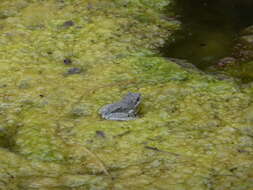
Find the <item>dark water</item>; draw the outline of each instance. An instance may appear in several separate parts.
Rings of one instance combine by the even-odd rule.
[[[176,58],[185,59],[194,64],[199,68],[205,70],[212,65],[216,64],[219,59],[230,55],[239,32],[244,28],[253,24],[253,0],[176,0],[174,9],[179,17],[178,19],[182,22],[182,30],[175,35],[175,41],[171,43],[171,41],[161,50],[164,56]]]

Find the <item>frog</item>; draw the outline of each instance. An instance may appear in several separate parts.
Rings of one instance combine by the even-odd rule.
[[[109,120],[124,121],[133,120],[137,118],[138,109],[141,101],[141,94],[139,93],[134,93],[130,92],[124,96],[121,101],[103,106],[99,111],[99,112],[104,119]]]

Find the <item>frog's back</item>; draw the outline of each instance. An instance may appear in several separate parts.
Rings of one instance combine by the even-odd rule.
[[[104,114],[115,112],[116,110],[120,109],[121,105],[120,106],[120,102],[116,102],[118,103],[109,104],[102,107],[99,111],[99,113],[103,115]]]

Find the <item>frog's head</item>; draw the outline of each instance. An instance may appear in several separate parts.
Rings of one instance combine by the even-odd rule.
[[[130,92],[124,97],[129,101],[130,101],[133,106],[134,104],[134,107],[136,107],[140,104],[141,100],[141,94],[139,93],[134,93]]]

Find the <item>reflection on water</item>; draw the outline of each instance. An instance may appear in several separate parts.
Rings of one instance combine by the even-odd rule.
[[[196,0],[192,1],[186,0],[177,0],[175,7],[176,7],[177,12],[180,16],[179,20],[182,20],[182,30],[175,35],[175,41],[169,44],[162,49],[162,51],[165,56],[177,58],[186,59],[193,63],[202,69],[206,69],[211,65],[216,63],[218,59],[225,57],[230,55],[239,31],[244,28],[252,24],[253,24],[253,1],[247,0],[240,1],[236,0]]]

